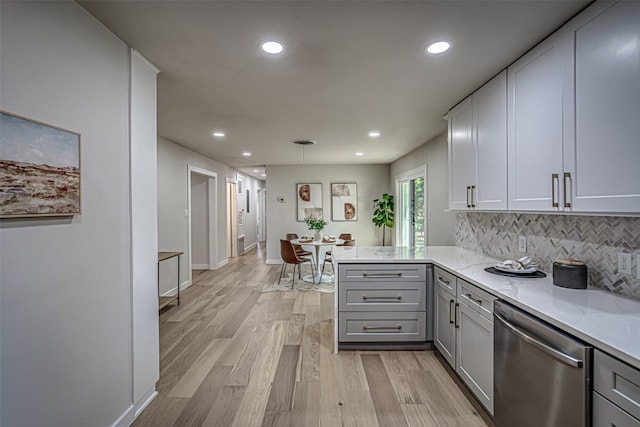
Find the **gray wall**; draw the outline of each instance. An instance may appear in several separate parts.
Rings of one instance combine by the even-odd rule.
[[[225,265],[227,261],[226,198],[226,178],[236,179],[238,172],[226,165],[206,157],[166,139],[158,137],[158,247],[160,251],[181,251],[185,253],[180,259],[180,277],[181,289],[189,285],[189,270],[188,219],[184,214],[188,208],[188,164],[217,174],[217,222],[215,232],[218,248],[215,268]],[[165,294],[168,290],[176,286],[174,266],[170,263],[161,267],[160,275],[161,287],[160,293]],[[256,205],[257,188],[261,188],[265,182],[244,175],[243,187],[252,189],[252,206]],[[254,245],[257,240],[256,227],[245,226],[245,248]],[[245,224],[255,223],[255,209],[251,209],[251,214],[245,218]]]
[[[106,426],[114,424],[131,406],[132,392],[131,302],[129,208],[128,77],[129,79],[128,48],[74,2],[0,2],[0,38],[1,42],[0,109],[81,133],[82,214],[71,218],[0,220],[0,343],[1,403],[0,424],[4,426]]]
[[[426,165],[427,173],[426,189],[427,193],[426,201],[427,205],[427,245],[434,246],[455,244],[455,215],[448,211],[448,156],[447,135],[444,133],[392,163],[390,168],[389,187],[395,189],[395,177],[415,168]]]
[[[389,165],[324,165],[320,166],[308,165],[299,166],[267,166],[267,181],[268,191],[266,204],[267,208],[267,259],[269,263],[281,263],[279,239],[284,238],[287,233],[294,232],[300,235],[311,233],[304,222],[298,222],[296,218],[296,183],[322,183],[324,220],[330,221],[322,234],[337,235],[344,232],[351,232],[358,245],[379,245],[382,241],[382,231],[374,226],[371,220],[373,212],[373,200],[389,190]],[[358,221],[331,222],[331,204],[330,183],[352,183],[357,183],[358,197],[357,201]],[[276,202],[278,197],[285,197],[285,203]]]

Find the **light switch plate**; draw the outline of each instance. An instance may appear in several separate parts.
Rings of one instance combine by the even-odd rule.
[[[527,248],[527,240],[526,236],[519,236],[518,243],[518,251],[523,253],[526,252]]]
[[[618,273],[621,274],[626,274],[630,275],[632,274],[631,267],[631,262],[632,258],[631,254],[627,253],[618,253]]]

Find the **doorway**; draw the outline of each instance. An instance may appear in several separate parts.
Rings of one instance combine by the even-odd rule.
[[[227,257],[238,257],[237,238],[237,220],[236,197],[236,191],[237,185],[235,180],[227,179],[227,234],[228,238],[227,243]]]
[[[413,246],[424,247],[427,241],[425,216],[426,208],[426,165],[412,170],[396,177],[397,211],[398,219],[396,231],[396,238],[397,246]]]
[[[257,231],[258,241],[262,242],[266,240],[266,189],[257,189],[257,205],[256,209],[257,215]]]
[[[207,269],[214,270],[218,268],[218,251],[216,227],[217,221],[217,173],[189,165],[188,166],[188,210],[184,213],[188,220],[188,237],[189,283],[192,283],[192,269]]]

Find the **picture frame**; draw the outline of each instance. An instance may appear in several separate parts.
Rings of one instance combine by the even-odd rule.
[[[357,193],[357,183],[332,183],[331,186],[332,214],[332,221],[358,221]]]
[[[46,217],[57,216],[71,216],[81,214],[81,158],[80,153],[81,137],[79,133],[0,110],[0,218]]]
[[[307,217],[319,219],[323,219],[322,184],[318,183],[296,183],[296,204],[297,222],[304,222]]]

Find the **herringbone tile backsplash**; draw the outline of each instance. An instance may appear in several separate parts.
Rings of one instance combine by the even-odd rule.
[[[457,245],[467,249],[477,251],[498,259],[516,259],[524,255],[518,251],[518,236],[527,236],[527,254],[539,263],[539,269],[551,274],[553,261],[560,258],[564,259],[569,258],[587,262],[589,285],[600,287],[632,298],[640,299],[640,279],[636,278],[637,271],[636,254],[640,253],[640,218],[503,213],[457,212],[455,233]],[[618,274],[617,255],[620,252],[632,253],[632,275]]]

